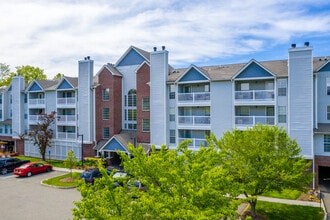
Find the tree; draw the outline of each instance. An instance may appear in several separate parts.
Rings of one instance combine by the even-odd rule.
[[[4,63],[0,63],[0,86],[5,86],[9,85],[9,83],[7,84],[8,79],[10,76],[10,66]]]
[[[44,80],[48,78],[47,77],[44,73],[44,70],[39,68],[40,67],[35,67],[28,65],[24,66],[20,66],[16,67],[16,70],[17,74],[23,76],[26,84],[27,84],[32,81],[36,79],[40,80]]]
[[[72,169],[77,165],[78,159],[75,155],[74,151],[73,150],[69,150],[67,153],[67,156],[65,160],[64,159],[64,164],[66,168],[70,169],[71,179],[72,177]]]
[[[39,116],[39,121],[36,127],[31,131],[30,131],[28,135],[31,139],[34,145],[38,145],[39,151],[42,156],[42,160],[45,161],[45,156],[47,147],[51,147],[51,141],[53,137],[53,130],[51,129],[51,125],[53,125],[58,118],[55,111],[52,111],[50,114],[42,113]]]
[[[222,138],[218,141],[213,134],[208,141],[208,146],[217,146],[221,153],[223,167],[235,182],[239,184],[240,193],[244,194],[251,207],[251,214],[253,219],[257,218],[256,210],[257,196],[270,191],[281,191],[284,189],[302,189],[311,183],[312,175],[309,171],[311,163],[306,161],[300,154],[301,150],[296,141],[289,138],[285,130],[276,126],[260,125],[257,125],[244,131],[234,130],[226,132]]]
[[[80,185],[79,190],[83,198],[81,201],[75,202],[76,207],[73,212],[75,219],[192,219],[225,219],[226,216],[231,217],[236,216],[237,202],[234,200],[235,196],[232,181],[225,175],[226,173],[219,163],[219,152],[214,147],[206,148],[202,148],[198,151],[192,151],[187,148],[188,142],[184,142],[175,150],[169,150],[163,147],[158,151],[153,147],[150,157],[141,146],[137,148],[129,145],[129,149],[133,157],[129,158],[126,154],[120,153],[125,171],[130,173],[129,179],[124,180],[121,187],[114,187],[114,180],[110,176],[105,174],[104,169],[100,168],[103,175],[102,179],[97,179],[92,186]],[[148,188],[144,191],[132,186],[134,182],[143,184]]]
[[[44,73],[44,70],[43,70],[38,67],[34,67],[29,65],[25,66],[20,66],[16,67],[16,73],[10,71],[9,65],[4,64],[0,63],[0,86],[8,86],[11,82],[13,77],[19,75],[23,76],[26,84],[30,82],[35,79],[41,80],[46,79],[47,79],[47,77]]]
[[[53,80],[58,80],[62,78],[63,76],[64,78],[64,74],[58,73],[53,77]]]

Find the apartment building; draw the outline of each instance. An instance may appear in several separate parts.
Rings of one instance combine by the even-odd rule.
[[[78,62],[78,78],[64,77],[60,80],[36,80],[25,86],[22,76],[14,77],[10,87],[1,89],[0,130],[0,140],[7,149],[11,148],[23,154],[31,156],[40,156],[35,146],[28,140],[21,137],[38,122],[38,114],[55,110],[60,118],[53,127],[54,133],[53,145],[48,152],[51,158],[64,159],[68,150],[73,149],[78,158],[85,156],[104,156],[112,163],[119,163],[118,150],[131,154],[127,148],[129,142],[136,146],[140,144],[148,151],[151,143],[158,147],[164,144],[173,149],[184,139],[191,139],[190,149],[196,150],[202,145],[206,145],[205,136],[213,132],[219,139],[225,131],[235,128],[243,130],[258,123],[281,126],[286,129],[291,138],[296,139],[302,150],[301,154],[313,162],[313,169],[316,173],[315,184],[330,172],[330,66],[328,57],[313,57],[313,49],[308,42],[298,48],[294,43],[288,50],[288,59],[284,60],[259,61],[252,59],[248,63],[228,64],[200,67],[192,64],[186,68],[175,69],[168,62],[169,53],[164,46],[159,49],[155,47],[150,53],[131,45],[116,62],[104,64],[94,75],[93,62],[89,56]]]

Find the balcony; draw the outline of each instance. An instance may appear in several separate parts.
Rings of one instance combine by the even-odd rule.
[[[57,115],[59,116],[58,123],[59,124],[75,124],[76,120],[76,115]]]
[[[57,98],[57,105],[75,105],[76,103],[76,98],[74,97],[70,97],[68,98]]]
[[[29,98],[28,103],[30,107],[44,107],[45,105],[45,99],[35,98],[37,99],[30,99]]]
[[[192,149],[198,150],[201,146],[201,145],[206,146],[207,146],[207,144],[206,139],[192,138],[178,138],[179,143],[183,141],[188,139],[192,141],[189,145],[188,147]]]
[[[256,124],[263,124],[274,125],[275,123],[275,117],[273,116],[235,116],[235,126],[238,127],[246,127],[246,128],[254,126]]]
[[[40,120],[40,115],[30,115],[29,114],[28,119],[29,124],[33,124],[42,123],[45,121],[41,119]]]
[[[210,116],[178,116],[178,121],[179,125],[193,126],[197,126],[210,125]]]
[[[178,103],[198,103],[196,104],[205,103],[209,103],[210,101],[210,92],[194,92],[192,93],[178,93]]]
[[[235,91],[235,101],[238,102],[257,102],[274,101],[275,99],[275,94],[274,90],[249,90],[247,91]]]
[[[57,138],[60,139],[68,139],[72,140],[73,139],[77,139],[77,134],[72,132],[57,132]]]

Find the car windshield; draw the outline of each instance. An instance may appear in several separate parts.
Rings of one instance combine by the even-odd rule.
[[[80,177],[83,178],[87,178],[85,179],[91,178],[91,173],[89,172],[85,172],[83,173],[82,173]]]
[[[26,168],[30,165],[26,164],[24,164],[19,167],[21,168]]]

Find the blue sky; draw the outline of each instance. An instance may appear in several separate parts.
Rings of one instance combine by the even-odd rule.
[[[0,63],[7,63],[13,72],[16,66],[30,65],[42,68],[50,79],[59,72],[69,76],[77,76],[77,62],[87,56],[91,56],[95,64],[95,74],[105,62],[115,63],[131,44],[147,51],[151,51],[154,46],[160,47],[164,45],[169,52],[170,64],[175,67],[187,67],[191,64],[202,66],[247,62],[252,59],[259,61],[270,60],[286,59],[288,49],[292,43],[296,43],[298,48],[308,41],[313,48],[314,56],[330,56],[330,2],[323,0],[264,0],[230,0],[170,0],[166,1],[152,0],[28,0],[0,1],[1,12],[0,17]]]

